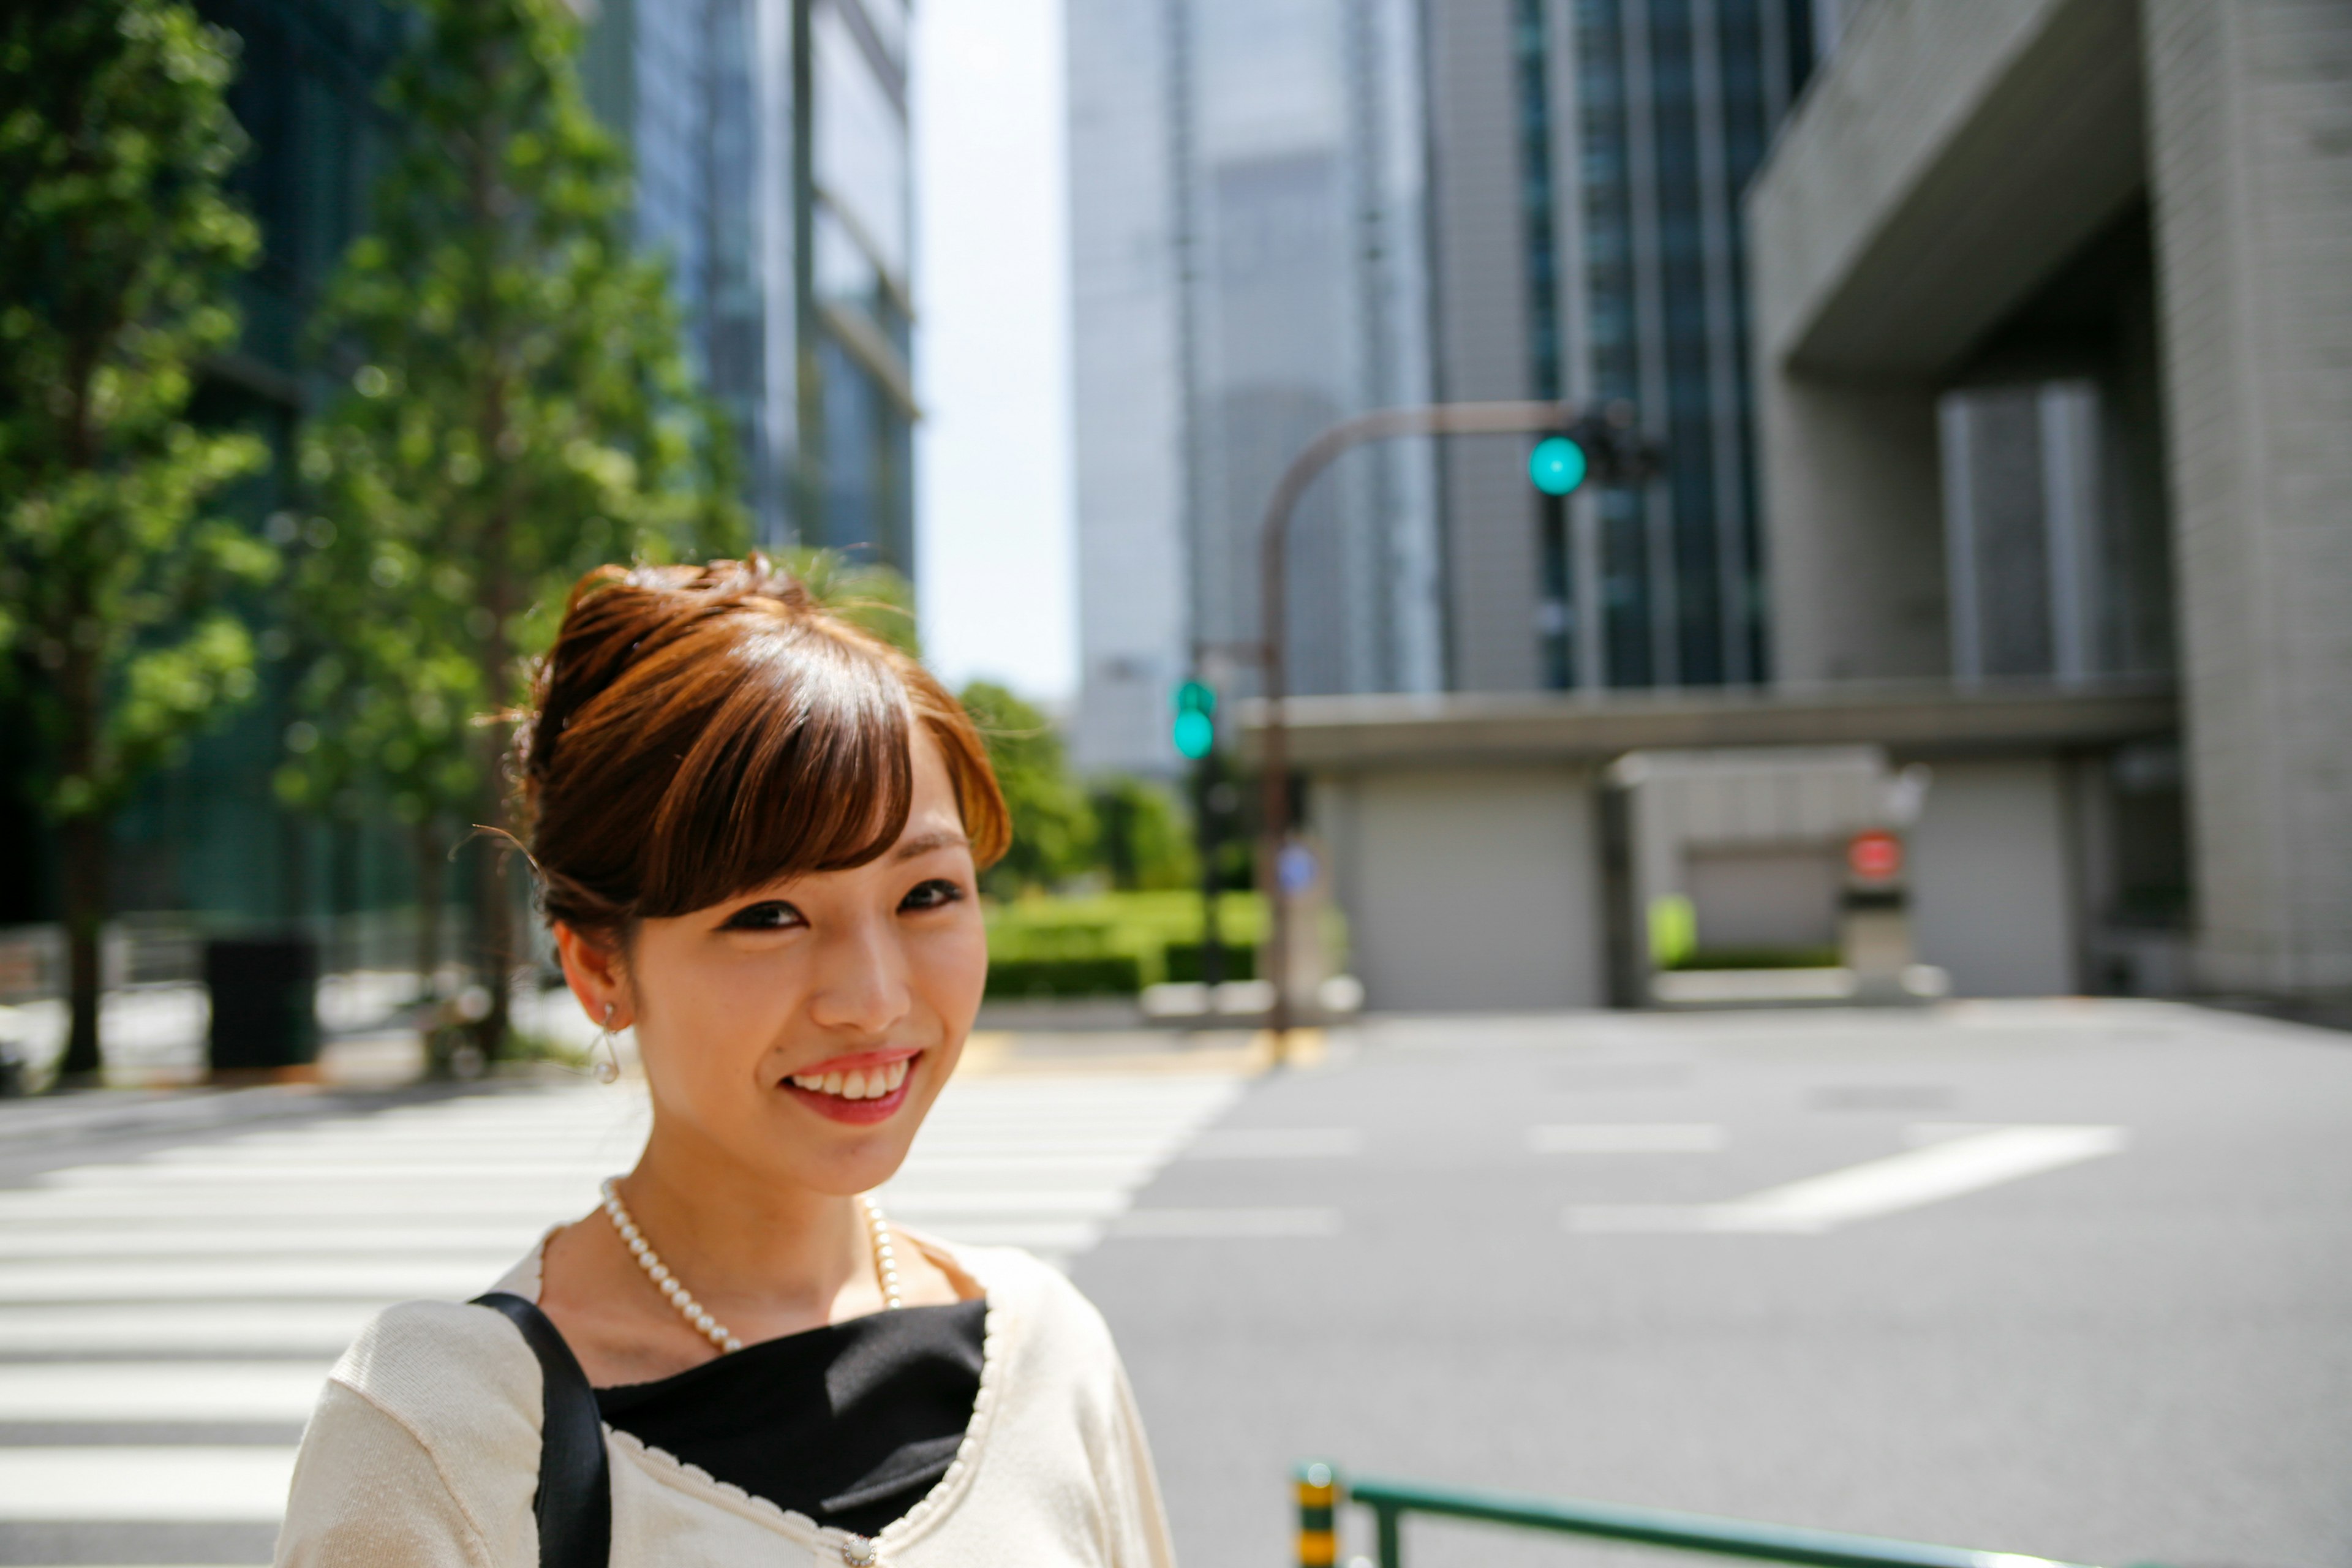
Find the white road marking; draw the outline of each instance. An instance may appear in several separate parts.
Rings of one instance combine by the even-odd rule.
[[[205,1259],[29,1264],[0,1263],[0,1303],[254,1299],[293,1300],[361,1299],[384,1302],[418,1298],[467,1299],[487,1288],[512,1260],[419,1257],[403,1260]]]
[[[1527,1142],[1529,1151],[1538,1153],[1644,1153],[1715,1152],[1726,1146],[1725,1131],[1718,1125],[1677,1123],[1594,1123],[1534,1126],[1528,1130]]]
[[[2017,1125],[1993,1128],[1772,1188],[1725,1204],[1706,1205],[1587,1205],[1570,1209],[1565,1217],[1569,1228],[1585,1233],[1683,1232],[1820,1234],[1856,1221],[1915,1208],[2118,1152],[2127,1143],[2127,1131],[2121,1127],[2087,1125]]]
[[[1215,1130],[1202,1133],[1183,1149],[1181,1156],[1185,1161],[1345,1157],[1360,1153],[1365,1141],[1361,1131],[1350,1128],[1288,1128]]]
[[[376,1309],[376,1303],[321,1304],[243,1301],[229,1304],[170,1302],[0,1308],[0,1353],[48,1355],[131,1352],[224,1354],[270,1352],[334,1357],[349,1345]]]
[[[1327,1208],[1235,1208],[1199,1209],[1131,1209],[1118,1219],[1112,1230],[1117,1237],[1196,1239],[1247,1239],[1333,1236],[1341,1230],[1341,1218],[1338,1211]]]
[[[274,1521],[281,1512],[294,1453],[289,1448],[157,1445],[141,1438],[142,1424],[301,1423],[310,1414],[328,1368],[373,1312],[399,1299],[467,1299],[485,1289],[552,1224],[593,1212],[598,1178],[632,1166],[646,1124],[643,1094],[583,1085],[415,1106],[378,1115],[258,1129],[241,1137],[50,1173],[0,1195],[0,1356],[56,1358],[0,1362],[0,1423],[77,1425],[128,1443],[0,1447],[0,1536],[16,1521]],[[1243,1092],[1240,1075],[1096,1075],[952,1081],[884,1202],[896,1219],[960,1243],[1022,1246],[1059,1265],[1097,1243],[1159,1170]],[[1262,1210],[1141,1235],[1307,1235],[1326,1222]]]
[[[0,1521],[144,1521],[183,1522],[276,1522],[282,1514],[297,1451],[291,1447],[167,1447],[90,1446],[0,1448]]]
[[[227,1256],[254,1257],[297,1256],[305,1258],[352,1255],[373,1257],[424,1252],[444,1256],[471,1254],[487,1260],[512,1259],[531,1246],[545,1226],[538,1224],[432,1226],[411,1224],[369,1227],[299,1226],[249,1226],[124,1225],[98,1230],[84,1223],[18,1222],[6,1226],[10,1260]]]
[[[109,1362],[92,1363],[45,1362],[0,1365],[0,1422],[272,1422],[299,1425],[310,1417],[332,1362]]]

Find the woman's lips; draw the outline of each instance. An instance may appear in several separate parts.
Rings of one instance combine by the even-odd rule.
[[[870,1125],[888,1119],[906,1100],[918,1053],[874,1053],[817,1065],[816,1070],[791,1076],[782,1085],[785,1091],[819,1114],[842,1122]]]

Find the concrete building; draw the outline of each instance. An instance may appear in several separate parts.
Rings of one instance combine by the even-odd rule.
[[[1171,690],[1197,668],[1237,696],[1257,680],[1243,646],[1259,634],[1257,521],[1284,466],[1317,431],[1350,413],[1430,395],[1418,17],[1412,0],[1074,0],[1067,25],[1082,675],[1074,744],[1080,765],[1167,773],[1177,764],[1167,733]],[[1430,690],[1443,680],[1434,482],[1430,453],[1402,447],[1350,459],[1308,497],[1297,522],[1289,656],[1294,687],[1307,691]]]
[[[2182,710],[2177,738],[2117,755],[2105,772],[2120,835],[2107,847],[2123,885],[2106,889],[2112,921],[2174,920],[2194,932],[2196,983],[2225,990],[2303,994],[2352,988],[2352,7],[2322,0],[1875,0],[1848,9],[1835,63],[1809,98],[1749,197],[1776,668],[1784,679],[2043,679],[2075,688],[2113,675],[2178,669]],[[2188,847],[2175,910],[2130,907],[2179,849],[2184,795]]]
[[[709,390],[732,416],[761,542],[829,545],[913,573],[911,307],[911,173],[907,117],[907,0],[601,0],[584,62],[593,102],[632,151],[637,177],[637,226],[643,243],[667,255],[694,353]]]
[[[1834,47],[1744,198],[1772,684],[1750,692],[1318,699],[1292,705],[1292,753],[1313,779],[1313,815],[1373,1006],[1519,1006],[1621,1002],[1649,937],[1612,849],[1610,769],[1638,751],[1858,746],[1934,774],[1911,837],[1914,944],[1965,995],[2095,991],[2341,994],[2352,978],[2352,7],[2315,0],[1865,0],[1815,8]]]

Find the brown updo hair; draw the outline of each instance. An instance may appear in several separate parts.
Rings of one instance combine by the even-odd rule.
[[[958,701],[912,658],[820,607],[799,583],[756,552],[749,560],[673,566],[600,566],[572,589],[555,644],[536,672],[532,707],[515,731],[524,830],[547,917],[597,939],[625,942],[637,920],[679,916],[786,877],[864,866],[885,853],[903,831],[912,799],[911,719],[923,724],[943,755],[977,865],[991,865],[1009,844],[1010,822],[979,734]]]

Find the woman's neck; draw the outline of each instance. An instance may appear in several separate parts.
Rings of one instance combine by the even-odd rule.
[[[814,1325],[879,1305],[867,1227],[857,1200],[777,1180],[726,1157],[690,1131],[657,1120],[645,1152],[620,1187],[625,1205],[661,1258],[706,1307],[747,1340]]]

